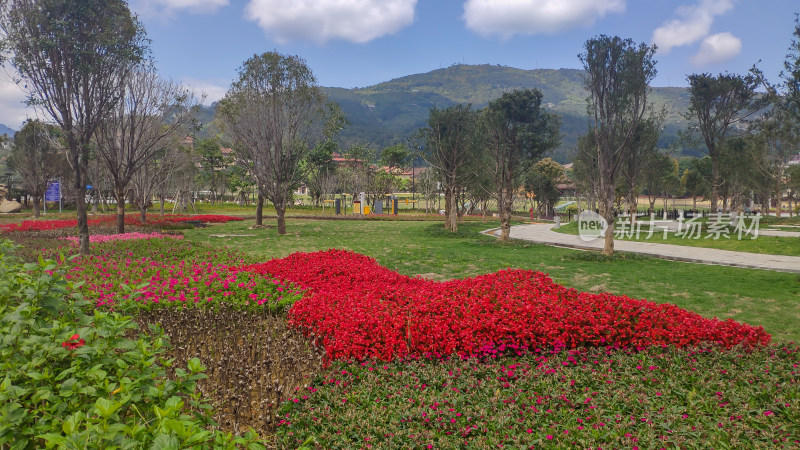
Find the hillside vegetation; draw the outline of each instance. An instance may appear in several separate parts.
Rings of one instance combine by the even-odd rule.
[[[588,126],[588,117],[586,113],[586,94],[583,86],[582,71],[574,69],[544,69],[528,70],[488,65],[457,65],[421,74],[411,75],[359,89],[325,88],[326,94],[342,106],[351,125],[340,133],[340,143],[346,146],[357,143],[367,143],[380,148],[403,141],[424,125],[431,107],[445,107],[459,103],[469,103],[480,109],[504,93],[515,89],[536,88],[542,91],[547,107],[562,116],[563,143],[553,156],[564,163],[569,159],[579,135],[585,132]],[[685,122],[680,115],[688,106],[688,91],[684,88],[654,88],[650,97],[656,109],[665,106],[668,112],[661,144],[666,147],[677,138],[677,131],[685,127]],[[685,154],[697,154],[697,150],[685,149]]]
[[[482,65],[456,65],[421,74],[410,75],[363,88],[349,89],[334,87],[323,87],[326,94],[341,105],[350,123],[339,135],[339,144],[345,148],[355,144],[367,144],[379,149],[408,140],[427,120],[430,108],[435,107],[442,108],[461,103],[468,103],[480,109],[504,93],[517,89],[536,88],[542,91],[547,107],[561,116],[562,143],[551,156],[562,164],[571,160],[578,137],[588,129],[589,121],[586,111],[586,93],[583,87],[582,71],[574,69],[543,69],[527,70],[486,64]],[[660,87],[652,89],[650,99],[656,109],[666,107],[667,115],[659,145],[666,148],[677,140],[679,131],[685,128],[687,122],[680,116],[688,108],[689,94],[686,88]],[[206,132],[210,132],[216,104],[209,107],[200,107],[194,113]],[[683,148],[681,154],[687,156],[701,156],[704,149]],[[201,132],[198,137],[206,137]]]

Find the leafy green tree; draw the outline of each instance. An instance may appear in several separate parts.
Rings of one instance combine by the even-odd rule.
[[[539,215],[543,214],[549,216],[553,216],[555,212],[554,209],[560,198],[561,194],[556,185],[564,178],[564,168],[558,163],[550,158],[544,158],[536,163],[527,174],[525,180],[525,190],[534,194],[538,207]]]
[[[234,148],[238,163],[246,167],[251,174],[262,198],[268,198],[276,209],[279,234],[286,234],[285,213],[291,199],[291,194],[301,183],[305,174],[302,162],[310,151],[318,142],[331,139],[343,125],[345,121],[340,108],[334,103],[329,103],[312,72],[303,59],[297,56],[285,56],[273,51],[248,58],[239,69],[238,78],[219,105],[218,114],[224,130],[235,143]],[[257,224],[260,216],[257,210]]]
[[[759,172],[755,176],[757,183],[756,188],[764,194],[777,199],[778,206],[777,215],[781,214],[781,199],[786,188],[787,172],[790,158],[797,150],[800,139],[800,125],[795,117],[788,108],[779,105],[766,113],[757,121],[753,138],[754,161],[750,169]]]
[[[227,166],[224,159],[219,140],[215,138],[201,139],[195,145],[194,151],[199,159],[200,165],[198,172],[198,178],[201,184],[207,187],[213,193],[212,202],[216,200],[218,193],[226,188],[226,172]]]
[[[709,184],[711,168],[711,162],[710,157],[705,157],[701,159],[692,159],[688,168],[685,169],[681,177],[681,186],[686,195],[690,195],[693,200],[693,209],[697,210],[697,197],[705,195],[709,193]]]
[[[381,151],[380,158],[381,165],[386,166],[390,173],[394,174],[395,169],[401,169],[405,167],[411,157],[411,153],[404,143],[394,145],[385,148]]]
[[[590,130],[589,132],[578,139],[577,146],[577,153],[573,160],[573,165],[571,173],[573,181],[577,189],[576,196],[578,200],[578,211],[583,210],[580,201],[581,196],[585,196],[587,200],[586,210],[594,210],[594,205],[597,200],[597,194],[599,190],[599,167],[597,163],[597,150],[595,141],[594,132]]]
[[[65,162],[60,143],[60,133],[56,127],[35,120],[26,122],[20,131],[15,134],[12,152],[8,159],[8,166],[18,174],[24,188],[32,197],[34,217],[40,217],[41,203],[49,182],[59,174]]]
[[[669,193],[674,193],[681,185],[678,176],[678,162],[666,154],[660,152],[653,156],[652,162],[646,168],[642,174],[644,180],[644,187],[647,191],[649,203],[649,210],[652,214],[655,208],[655,202],[659,196],[663,196],[664,200],[664,207],[666,210],[666,199]]]
[[[791,211],[797,212],[796,207],[793,207],[793,202],[800,202],[800,164],[796,164],[789,167],[787,171],[787,184],[790,214],[791,216]]]
[[[638,198],[643,186],[644,179],[643,175],[653,164],[658,164],[659,156],[658,142],[665,113],[663,110],[661,114],[654,114],[639,123],[630,142],[629,156],[622,162],[622,178],[625,191],[626,202],[628,206],[631,221],[635,222],[636,218]]]
[[[559,117],[546,111],[542,106],[542,92],[536,89],[526,89],[504,94],[498,99],[491,102],[485,112],[487,123],[488,147],[494,164],[495,189],[501,224],[501,240],[508,240],[510,232],[510,222],[514,196],[525,181],[523,177],[545,152],[558,146],[560,141],[559,130]]]
[[[789,51],[784,62],[784,69],[781,73],[781,77],[784,82],[784,94],[785,104],[787,108],[799,123],[800,121],[800,14],[795,14],[795,24]]]
[[[425,142],[425,151],[422,158],[438,172],[441,181],[445,199],[445,229],[453,232],[457,231],[458,209],[458,196],[474,172],[470,169],[470,164],[475,161],[474,155],[479,150],[479,117],[477,112],[471,109],[471,105],[455,105],[442,109],[434,108],[430,110],[427,126],[419,130],[419,134]]]
[[[87,180],[86,174],[90,155],[90,143],[98,126],[107,118],[119,100],[125,82],[136,64],[144,59],[147,48],[145,31],[137,19],[133,16],[124,0],[3,0],[0,6],[0,28],[3,32],[2,48],[11,53],[10,63],[20,74],[30,94],[30,102],[46,112],[63,131],[74,176],[80,251],[83,255],[89,253],[89,233],[85,200]]]
[[[745,130],[745,121],[764,105],[757,97],[756,91],[761,77],[752,72],[746,75],[732,74],[720,74],[716,76],[709,74],[692,74],[687,77],[689,84],[690,106],[684,117],[689,121],[689,134],[698,133],[702,136],[711,159],[711,174],[710,187],[711,213],[717,213],[720,189],[725,181],[721,175],[721,152],[726,139],[730,134]]]
[[[614,251],[614,210],[615,190],[622,165],[630,153],[632,140],[648,106],[649,84],[656,74],[654,55],[656,47],[643,44],[636,44],[630,39],[602,35],[585,42],[585,51],[579,57],[586,72],[584,82],[589,93],[588,110],[592,124],[597,155],[598,175],[598,191],[600,215],[608,222],[603,253],[611,256]]]

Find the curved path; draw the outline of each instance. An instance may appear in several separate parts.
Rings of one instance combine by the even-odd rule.
[[[705,248],[646,242],[615,240],[615,250],[643,254],[658,258],[688,262],[739,267],[787,272],[800,273],[800,257],[794,256],[770,255]],[[600,238],[587,242],[576,235],[559,233],[551,230],[554,224],[530,224],[512,226],[510,237],[542,244],[571,248],[589,250],[602,250],[603,242]],[[490,230],[487,234],[497,236],[499,230]]]

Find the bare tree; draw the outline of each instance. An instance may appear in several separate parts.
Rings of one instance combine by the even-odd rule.
[[[158,196],[161,204],[160,213],[163,217],[165,196],[174,174],[178,169],[183,156],[186,151],[180,149],[176,142],[163,148],[139,168],[131,178],[131,183],[136,205],[140,213],[140,221],[145,223],[147,210],[151,205],[153,196]]]
[[[615,190],[622,163],[630,153],[630,143],[647,108],[647,97],[650,82],[656,74],[654,56],[655,48],[642,44],[637,45],[630,39],[602,35],[585,42],[585,52],[579,55],[586,72],[584,83],[590,95],[588,99],[588,111],[593,124],[594,141],[596,146],[598,169],[600,214],[609,223],[605,233],[604,254],[612,255],[614,251],[614,210]]]
[[[45,124],[39,121],[28,121],[14,137],[14,146],[8,161],[9,168],[17,172],[20,177],[22,185],[32,198],[34,217],[40,217],[41,202],[50,181],[54,179],[59,173],[64,161],[64,156],[61,151],[61,147],[57,141],[58,129],[54,126]]]
[[[98,153],[104,162],[113,182],[114,194],[117,204],[116,233],[125,233],[125,201],[127,194],[127,187],[134,174],[167,145],[175,141],[178,136],[184,136],[191,119],[191,109],[196,103],[195,98],[190,92],[171,81],[160,78],[154,66],[148,64],[137,68],[125,81],[120,100],[107,118],[97,129]]]
[[[239,77],[220,103],[218,114],[224,130],[235,143],[234,148],[237,162],[247,168],[254,180],[261,198],[265,197],[271,201],[277,212],[279,234],[286,234],[285,213],[290,201],[290,195],[303,179],[304,168],[301,162],[314,144],[325,136],[330,137],[338,131],[344,120],[340,108],[333,103],[328,103],[313,74],[302,58],[295,56],[284,56],[274,51],[251,57],[239,68]]]
[[[144,29],[130,11],[125,0],[0,0],[0,28],[4,33],[3,46],[12,53],[11,62],[30,91],[30,101],[45,111],[63,130],[73,171],[81,254],[89,254],[89,235],[86,206],[86,175],[90,152],[90,143],[97,127],[103,122],[119,100],[124,82],[135,65],[144,59],[147,45]]]

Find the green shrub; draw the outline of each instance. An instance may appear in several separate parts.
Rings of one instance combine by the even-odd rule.
[[[196,389],[197,381],[205,378],[203,366],[197,358],[189,359],[187,368],[173,367],[175,360],[163,358],[167,348],[165,336],[158,327],[151,327],[149,333],[138,334],[139,327],[130,317],[114,312],[91,310],[89,305],[62,276],[58,264],[40,258],[38,263],[22,264],[8,254],[14,246],[6,241],[0,243],[0,374],[0,448],[136,448],[233,447],[240,445],[262,446],[254,441],[259,437],[252,431],[238,438],[216,431],[211,416],[211,407]],[[168,379],[166,368],[171,368],[174,376]]]

